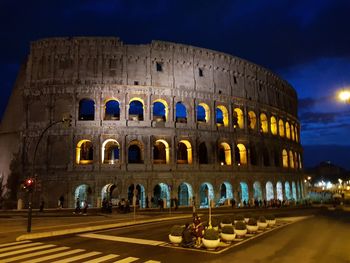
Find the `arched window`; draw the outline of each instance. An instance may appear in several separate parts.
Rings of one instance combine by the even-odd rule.
[[[210,119],[210,109],[208,105],[204,103],[199,103],[197,107],[197,122],[201,122],[208,123]]]
[[[228,111],[226,107],[222,105],[218,105],[216,109],[216,123],[218,126],[222,126],[223,125],[224,127],[228,127]]]
[[[104,141],[102,145],[102,162],[104,163],[113,164],[118,161],[119,161],[119,144],[116,140],[112,139],[107,139],[109,140]]]
[[[280,119],[279,122],[279,133],[280,137],[284,137],[285,135],[284,123],[282,119]]]
[[[299,136],[298,127],[299,126],[295,125],[295,141],[298,142],[299,142]]]
[[[230,165],[232,164],[231,157],[231,148],[229,144],[225,142],[221,142],[219,146],[219,161],[221,165]]]
[[[177,102],[176,105],[176,122],[183,123],[187,123],[187,111],[185,105],[181,102]]]
[[[294,127],[292,124],[290,128],[291,130],[291,138],[294,142],[295,138],[295,132]]]
[[[290,139],[291,136],[289,135],[291,135],[289,122],[287,122],[285,123],[286,127],[286,138],[289,139]]]
[[[199,164],[208,164],[208,159],[207,148],[205,142],[203,142],[199,144],[198,150]]]
[[[289,166],[290,168],[294,168],[294,156],[292,151],[290,149],[289,154]]]
[[[76,164],[91,164],[93,161],[93,146],[91,141],[89,140],[82,140],[78,142],[76,149]]]
[[[159,100],[155,100],[153,104],[153,120],[159,122],[163,122],[167,120],[168,112],[168,106],[166,101],[165,100],[157,99]]]
[[[256,126],[256,115],[253,111],[249,111],[248,114],[248,128],[251,128],[249,129],[254,130]]]
[[[129,105],[129,120],[142,121],[144,118],[144,113],[143,106],[144,104],[142,99],[136,98],[134,98],[130,100]]]
[[[277,122],[275,117],[273,116],[271,116],[270,120],[270,124],[271,132],[273,135],[277,135]]]
[[[170,160],[170,153],[169,144],[164,140],[160,139],[156,141],[155,142],[153,148],[153,163],[156,164],[169,164]]]
[[[180,164],[192,164],[192,150],[190,142],[186,140],[182,140],[178,143],[177,156],[177,163]]]
[[[94,100],[90,99],[83,99],[79,101],[79,117],[78,119],[83,121],[94,120],[95,112],[95,104]]]
[[[120,106],[118,101],[114,100],[110,100],[106,102],[105,107],[105,115],[104,120],[119,120],[120,118]]]
[[[139,141],[135,140],[130,142],[128,150],[128,163],[143,163],[143,156],[142,149],[142,145]]]
[[[239,160],[238,165],[246,165],[247,163],[247,156],[246,147],[242,144],[237,144],[238,151],[239,155]]]
[[[243,112],[240,108],[236,108],[234,109],[233,118],[233,124],[235,129],[238,125],[238,128],[243,129],[244,127],[244,117]]]
[[[269,132],[268,131],[268,123],[266,114],[262,113],[260,115],[260,132],[265,133]]]
[[[288,154],[286,150],[284,148],[282,151],[282,156],[283,166],[284,168],[288,168]]]

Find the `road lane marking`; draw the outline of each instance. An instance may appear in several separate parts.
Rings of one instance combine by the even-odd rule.
[[[26,254],[19,256],[14,257],[3,260],[1,261],[5,263],[21,260],[28,258],[39,256],[56,252],[69,249],[69,247],[57,247],[59,248],[55,248],[43,251],[36,252],[34,253]]]
[[[80,249],[74,249],[76,250],[72,250],[65,252],[60,253],[39,258],[30,260],[29,261],[21,262],[24,263],[34,263],[46,261],[57,258],[67,256],[73,254],[79,253],[84,251],[86,250]]]
[[[139,259],[140,258],[132,257],[126,257],[128,258],[124,258],[124,259],[113,262],[114,263],[128,263],[133,262]]]
[[[48,248],[54,247],[56,245],[45,245],[41,246],[36,246],[31,248],[27,248],[19,250],[7,252],[6,253],[2,253],[0,254],[0,258],[6,257],[19,254],[22,253],[24,253],[36,250]]]
[[[145,262],[143,263],[161,263],[161,261],[149,260]]]
[[[98,263],[109,260],[113,259],[117,257],[119,257],[119,255],[114,254],[111,254],[104,256],[94,259],[93,259],[89,261],[85,261],[85,263]]]
[[[73,257],[64,259],[57,261],[52,262],[54,263],[66,263],[80,260],[82,259],[91,257],[101,254],[101,252],[90,252],[88,253],[87,253]]]
[[[20,245],[8,247],[2,248],[0,249],[0,253],[2,252],[14,250],[28,247],[32,246],[43,245],[43,243],[38,242],[36,243],[32,243]]]
[[[146,245],[157,246],[161,245],[165,243],[164,241],[159,241],[142,239],[132,238],[116,236],[105,235],[97,234],[80,234],[79,237],[84,237],[98,239],[106,240],[111,241],[122,242],[138,244]]]
[[[18,245],[30,242],[32,241],[26,240],[26,241],[22,241],[9,243],[2,244],[1,243],[0,248],[11,246],[14,245]]]

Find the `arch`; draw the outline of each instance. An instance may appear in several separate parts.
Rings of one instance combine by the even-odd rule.
[[[290,139],[291,135],[290,129],[290,125],[288,121],[286,121],[285,126],[286,134],[286,138],[289,139]]]
[[[238,152],[238,156],[236,155],[237,158],[239,155],[239,160],[238,165],[246,165],[247,163],[247,156],[246,147],[242,144],[237,144]]]
[[[81,99],[79,102],[79,114],[78,119],[82,121],[87,121],[96,119],[95,118],[95,104],[94,100],[90,99]]]
[[[283,196],[283,187],[281,182],[279,180],[276,185],[276,187],[277,199],[281,201],[284,199]]]
[[[290,127],[291,133],[291,138],[294,142],[295,140],[295,133],[294,126],[292,123]]]
[[[90,140],[82,139],[84,140],[80,140],[77,144],[76,151],[76,164],[92,164],[93,162],[93,146],[91,141]]]
[[[267,147],[265,146],[263,146],[262,149],[263,165],[265,166],[269,166],[271,165],[270,160],[269,152]]]
[[[193,190],[191,185],[186,182],[182,182],[178,187],[178,196],[179,206],[190,206],[192,205],[193,195]]]
[[[157,121],[158,122],[167,121],[168,117],[168,105],[166,101],[162,99],[158,99],[153,101],[153,120]]]
[[[157,139],[159,140],[156,140],[153,146],[153,163],[156,164],[169,164],[170,162],[170,148],[168,142],[162,139]]]
[[[187,110],[185,105],[181,102],[177,102],[175,107],[176,117],[176,122],[183,123],[187,123]]]
[[[289,164],[288,166],[288,154],[285,148],[284,150],[283,148],[282,153],[282,160],[283,166],[284,168],[288,168]]]
[[[180,164],[192,164],[192,152],[191,143],[187,140],[182,140],[178,143],[177,156],[177,163]]]
[[[119,120],[120,118],[120,105],[118,101],[114,99],[110,99],[105,102],[104,119],[105,120]]]
[[[76,204],[79,198],[80,206],[80,207],[84,207],[85,203],[86,201],[90,207],[92,203],[91,196],[92,191],[89,185],[85,184],[82,184],[75,188],[74,196],[75,204]]]
[[[134,140],[129,143],[128,152],[128,163],[143,163],[143,156],[142,145],[138,140]]]
[[[267,117],[265,113],[261,113],[260,116],[260,132],[264,133],[268,133],[268,122]]]
[[[229,144],[225,142],[221,142],[219,146],[219,161],[221,165],[230,165],[232,164],[231,157],[231,148]]]
[[[296,185],[294,181],[292,181],[292,196],[294,200],[297,200],[297,198]]]
[[[102,145],[102,150],[101,155],[102,163],[114,164],[115,163],[119,160],[120,146],[118,142],[114,139],[108,139],[104,141]]]
[[[295,141],[298,142],[299,142],[299,132],[298,127],[299,126],[295,125]]]
[[[198,151],[199,164],[208,164],[208,156],[206,144],[207,143],[203,142],[199,144]]]
[[[263,198],[261,186],[260,182],[256,181],[255,181],[253,185],[254,193],[254,199],[257,200],[262,200]]]
[[[208,123],[210,120],[210,109],[208,105],[204,103],[199,103],[197,107],[197,122],[201,122]]]
[[[298,169],[299,165],[298,160],[297,152],[294,152],[294,168],[297,169]]]
[[[298,155],[299,159],[299,169],[302,169],[303,168],[302,164],[302,160],[300,152]]]
[[[258,160],[256,148],[252,143],[250,146],[250,159],[251,165],[258,165]]]
[[[267,201],[275,199],[274,198],[274,194],[273,185],[269,180],[266,184],[266,197]]]
[[[208,208],[209,206],[209,202],[208,197],[209,195],[210,200],[214,200],[214,190],[212,184],[208,183],[209,182],[205,182],[201,184],[200,189],[200,208]]]
[[[278,149],[276,148],[275,147],[273,154],[274,152],[274,163],[275,167],[280,167],[280,154]]]
[[[219,126],[223,125],[224,127],[228,127],[228,111],[226,107],[222,105],[218,105],[216,108],[216,124]]]
[[[277,121],[275,116],[271,116],[270,119],[270,126],[271,132],[273,135],[277,135]]]
[[[249,201],[249,191],[247,183],[243,182],[240,182],[241,194],[241,199],[242,203],[244,200],[247,205]]]
[[[243,111],[239,108],[235,108],[233,114],[233,124],[235,129],[237,125],[239,127],[237,128],[243,129],[244,127],[244,116]]]
[[[220,198],[217,203],[217,205],[221,205],[225,204],[226,200],[232,200],[233,198],[233,191],[232,186],[229,182],[225,181],[220,186]]]
[[[128,199],[129,203],[133,205],[133,198],[135,194],[136,200],[136,206],[138,206],[141,208],[146,208],[146,198],[145,189],[143,185],[139,184],[136,185],[136,190],[134,184],[131,184],[128,188]]]
[[[164,199],[166,202],[166,207],[170,207],[170,191],[168,185],[164,183],[160,183],[156,185],[153,190],[153,195],[154,201],[158,206],[162,204],[163,204]]]
[[[302,199],[301,194],[300,188],[300,184],[298,180],[296,183],[297,194],[297,198],[298,200]]]
[[[248,128],[251,128],[249,129],[254,130],[256,126],[256,116],[255,112],[251,111],[249,111],[248,114]]]
[[[108,184],[104,186],[101,191],[101,200],[107,199],[105,200],[110,201],[112,202],[112,204],[116,205],[116,199],[118,196],[113,195],[114,190],[116,189],[116,185],[114,184]],[[114,199],[114,203],[113,201],[112,199]]]
[[[129,101],[129,120],[131,120],[142,121],[144,118],[144,103],[142,99],[140,98],[135,98],[137,97],[133,98]]]
[[[290,149],[289,154],[289,166],[290,168],[294,168],[294,158],[293,153]]]
[[[285,195],[287,200],[291,200],[292,199],[290,185],[288,181],[286,181],[285,184]]]
[[[285,136],[285,132],[284,123],[282,119],[280,119],[279,122],[279,133],[280,137],[284,137]]]

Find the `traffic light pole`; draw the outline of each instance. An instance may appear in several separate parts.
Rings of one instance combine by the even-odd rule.
[[[28,200],[29,198],[28,205],[28,217],[27,228],[27,232],[30,233],[31,231],[32,215],[32,193],[31,189],[28,193]]]

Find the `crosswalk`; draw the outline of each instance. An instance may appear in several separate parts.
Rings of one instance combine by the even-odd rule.
[[[150,263],[160,263],[160,261],[152,260],[142,261],[142,259],[135,257],[129,257],[121,258],[121,256],[116,254],[103,254],[102,252],[94,251],[87,251],[84,249],[76,249],[64,246],[59,246],[52,244],[45,244],[40,242],[24,241],[16,242],[0,244],[0,262],[3,263],[11,262],[32,263],[42,262],[61,263],[75,262],[94,263],[106,262],[123,263],[139,262]]]

